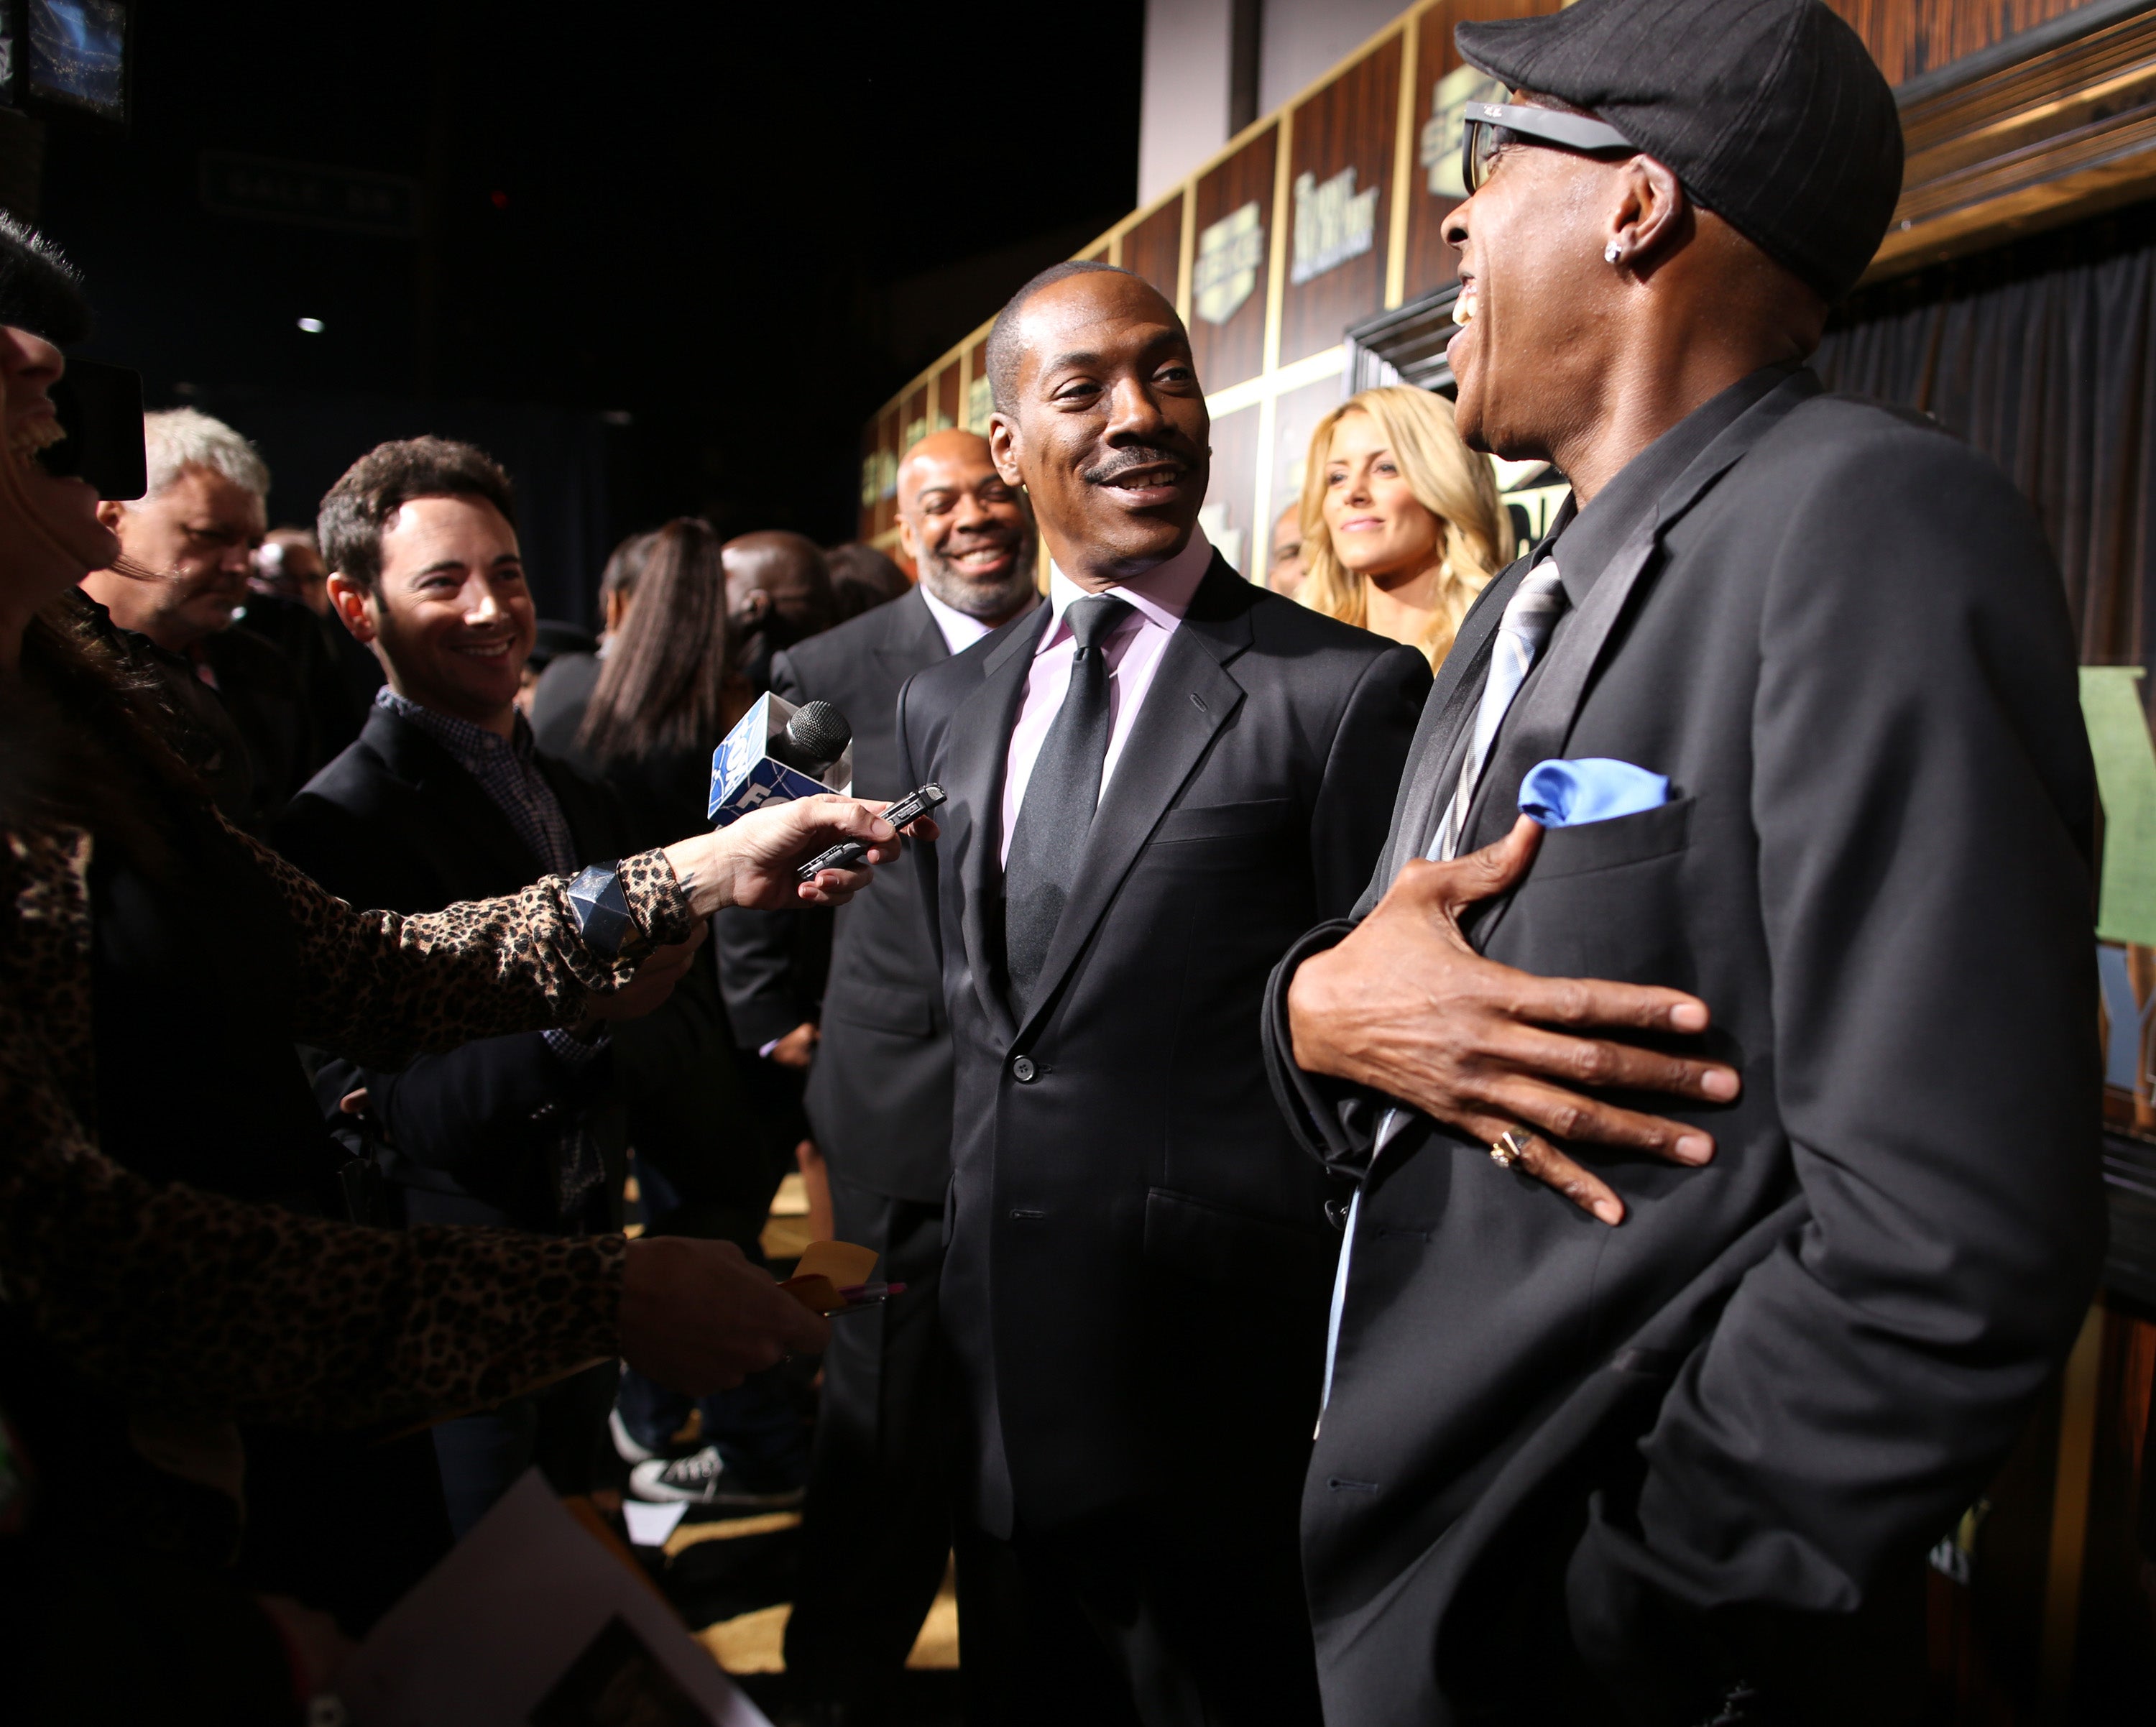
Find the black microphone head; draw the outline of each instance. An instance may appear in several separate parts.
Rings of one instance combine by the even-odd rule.
[[[818,700],[803,704],[788,721],[784,730],[788,743],[802,761],[816,763],[819,771],[838,760],[850,744],[852,734],[850,723],[842,712],[831,702]]]

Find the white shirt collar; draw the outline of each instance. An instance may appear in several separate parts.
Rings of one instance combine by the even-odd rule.
[[[955,655],[993,631],[993,625],[959,611],[937,599],[923,583],[917,589],[946,642],[949,652]]]

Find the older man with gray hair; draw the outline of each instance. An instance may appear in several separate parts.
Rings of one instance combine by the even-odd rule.
[[[270,473],[252,444],[228,424],[190,408],[145,415],[148,491],[138,501],[100,503],[100,517],[120,537],[123,567],[93,572],[81,584],[141,654],[168,674],[177,703],[197,723],[194,757],[228,820],[258,831],[321,764],[314,723],[297,674],[286,657],[259,636],[229,628],[248,597],[252,554],[264,537]]]

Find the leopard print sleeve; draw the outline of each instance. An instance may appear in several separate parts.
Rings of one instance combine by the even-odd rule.
[[[231,830],[281,892],[298,946],[300,995],[294,1037],[382,1070],[400,1068],[418,1053],[445,1051],[472,1039],[570,1023],[581,1014],[585,992],[609,992],[629,980],[634,960],[610,960],[583,942],[567,897],[567,877],[545,877],[514,895],[412,916],[353,908],[329,893],[268,848]],[[689,938],[695,919],[662,851],[623,859],[619,871],[632,917],[652,943],[672,944]]]
[[[626,1242],[618,1236],[564,1241],[481,1229],[370,1230],[326,1222],[135,1176],[97,1153],[55,1085],[39,1038],[12,999],[0,1002],[0,1303],[116,1393],[169,1410],[322,1427],[429,1418],[489,1406],[580,1365],[616,1354]]]

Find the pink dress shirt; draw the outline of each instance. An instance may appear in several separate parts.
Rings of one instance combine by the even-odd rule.
[[[1134,611],[1108,635],[1104,650],[1110,672],[1111,732],[1101,780],[1104,796],[1167,645],[1211,563],[1213,551],[1202,529],[1194,528],[1184,550],[1149,572],[1106,592],[1131,604]],[[1001,856],[1005,863],[1028,783],[1048,732],[1068,691],[1075,640],[1064,617],[1070,605],[1089,594],[1051,564],[1050,619],[1037,647],[1009,751],[1003,798]]]

